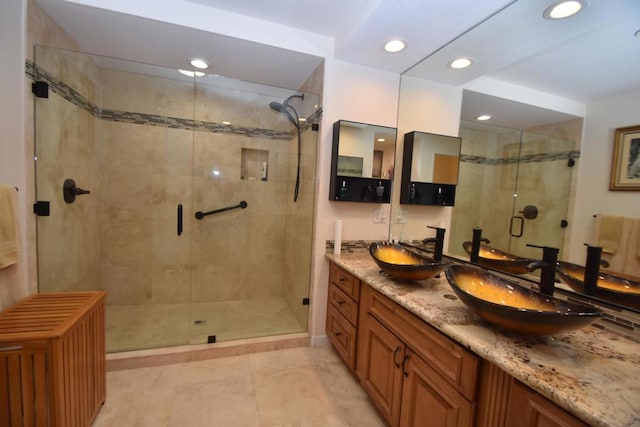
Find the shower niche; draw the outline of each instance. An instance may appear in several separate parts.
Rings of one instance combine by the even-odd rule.
[[[366,202],[371,203],[390,203],[391,184],[394,174],[396,129],[394,128],[341,120],[334,122],[329,200],[334,201]]]
[[[268,181],[268,168],[269,150],[242,148],[241,153],[241,180],[256,181]]]

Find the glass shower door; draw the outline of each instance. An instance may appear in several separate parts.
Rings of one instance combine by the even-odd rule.
[[[36,98],[35,138],[37,199],[49,202],[51,215],[37,217],[39,291],[43,292],[82,290],[107,290],[106,320],[108,352],[167,346],[188,343],[191,263],[189,223],[178,232],[179,206],[191,211],[193,130],[181,124],[193,116],[193,80],[179,77],[175,70],[56,49],[37,47],[34,79],[49,84],[49,98]],[[63,183],[72,178],[77,186],[88,191],[70,202],[63,199]]]
[[[307,330],[308,306],[310,274],[317,132],[311,129],[310,121],[301,125],[301,180],[298,200],[294,203],[293,192],[297,163],[297,132],[284,114],[274,112],[268,105],[274,101],[281,101],[296,92],[261,85],[249,84],[219,77],[197,80],[196,119],[213,130],[196,133],[194,139],[194,211],[215,212],[196,220],[193,211],[187,215],[193,223],[193,282],[191,304],[191,326],[190,343],[197,344],[303,332]],[[305,92],[303,101],[291,101],[300,116],[307,118],[315,111],[319,96]]]
[[[542,257],[542,250],[538,248],[528,247],[527,244],[552,247],[562,249],[565,236],[566,219],[568,208],[572,166],[571,160],[575,142],[569,140],[523,132],[518,165],[518,175],[510,231],[511,239],[508,251],[523,257],[538,258]]]
[[[571,159],[575,154],[573,141],[484,124],[461,122],[460,134],[462,141],[462,150],[459,181],[452,218],[450,252],[462,256],[469,256],[462,249],[462,242],[471,240],[473,227],[481,227],[483,237],[488,238],[494,248],[523,257],[540,258],[542,254],[540,249],[526,246],[529,244],[559,248],[563,247],[571,179]]]

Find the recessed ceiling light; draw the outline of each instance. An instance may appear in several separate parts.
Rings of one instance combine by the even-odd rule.
[[[385,51],[391,53],[396,53],[401,51],[405,49],[407,45],[403,40],[398,39],[394,39],[385,43],[384,48]]]
[[[206,75],[205,73],[198,71],[187,70],[183,69],[179,69],[178,71],[179,73],[189,77],[202,77]]]
[[[301,118],[298,118],[298,122],[301,123],[306,122],[307,120],[307,119],[303,117],[299,117]]]
[[[379,138],[378,137],[377,142],[385,142],[385,138]]]
[[[583,8],[584,4],[584,0],[571,0],[567,1],[563,1],[555,3],[550,6],[544,11],[543,15],[544,19],[555,20],[567,18],[576,14]]]
[[[492,119],[491,118],[491,116],[486,114],[484,114],[476,117],[476,120],[480,121],[484,121]]]
[[[191,59],[190,60],[190,64],[194,67],[200,69],[206,69],[210,66],[206,60],[199,58],[193,58]]]
[[[221,123],[226,126],[232,125],[231,124],[231,122],[227,121],[222,121]]]
[[[468,67],[472,65],[473,61],[471,59],[467,58],[457,58],[449,63],[448,65],[450,68],[457,69],[463,69]]]

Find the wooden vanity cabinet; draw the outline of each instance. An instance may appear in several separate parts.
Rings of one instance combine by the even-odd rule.
[[[508,427],[515,426],[538,427],[587,427],[585,423],[509,375],[494,365],[488,362],[483,362],[478,401],[478,409],[476,425],[480,427]]]
[[[355,372],[356,364],[356,351],[358,320],[358,304],[360,296],[360,280],[331,262],[330,267],[326,324],[326,332],[329,340],[351,370]]]
[[[509,396],[506,409],[505,426],[520,425],[530,427],[587,427],[588,425],[583,422],[534,391],[530,389],[518,381],[512,378],[511,380]]]
[[[361,290],[357,373],[363,387],[382,415],[391,426],[473,426],[478,363],[476,357],[386,297],[366,285]]]
[[[458,426],[499,427],[523,426],[532,427],[583,427],[587,424],[523,384],[490,362],[484,361],[401,306],[331,262],[330,268],[326,329],[329,340],[352,371],[356,373],[361,385],[386,421],[391,427]]]

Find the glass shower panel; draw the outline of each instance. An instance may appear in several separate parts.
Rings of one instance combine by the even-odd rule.
[[[188,343],[191,262],[190,247],[190,223],[185,223],[179,236],[177,220],[179,204],[187,211],[191,210],[193,132],[187,123],[193,117],[194,88],[193,79],[180,77],[175,70],[56,49],[37,47],[33,78],[49,84],[49,98],[36,98],[36,189],[38,200],[50,201],[50,215],[37,218],[39,288],[41,292],[98,289],[107,291],[107,351],[119,351]],[[65,179],[74,179],[78,186],[90,191],[70,203],[64,202],[62,188]]]
[[[524,257],[537,258],[542,257],[542,249],[527,247],[527,244],[552,247],[562,249],[564,240],[571,181],[571,168],[569,160],[573,155],[575,144],[570,140],[524,132],[520,152],[516,195],[514,202],[514,225],[511,236],[521,234],[521,237],[512,237],[509,248],[511,252]],[[521,224],[523,230],[516,229]]]
[[[462,246],[463,242],[472,240],[473,229],[477,227],[482,229],[482,235],[490,240],[492,245],[506,251],[509,246],[509,227],[512,216],[518,169],[518,160],[521,131],[473,123],[461,122],[460,135],[462,139],[461,158],[455,206],[453,210],[449,250],[451,254],[468,257]]]
[[[541,258],[541,249],[525,246],[529,244],[554,247],[562,249],[564,241],[564,232],[571,182],[571,168],[568,161],[576,156],[574,141],[484,124],[461,122],[462,150],[459,183],[457,188],[456,205],[453,211],[449,252],[462,256],[468,256],[462,248],[462,242],[471,240],[473,227],[481,227],[483,237],[488,238],[494,248],[524,257]]]
[[[308,306],[302,303],[309,293],[317,133],[310,127],[319,97],[305,92],[303,101],[296,99],[290,102],[301,117],[310,119],[300,125],[301,147],[300,188],[298,202],[292,202],[297,163],[298,132],[286,116],[269,108],[271,101],[279,102],[293,94],[289,91],[212,76],[197,80],[195,118],[201,126],[194,135],[194,158],[193,197],[195,211],[207,212],[233,207],[195,220],[193,244],[193,275],[190,342],[195,344],[307,331]],[[192,211],[188,218],[195,218]],[[246,201],[246,207],[239,206]]]

